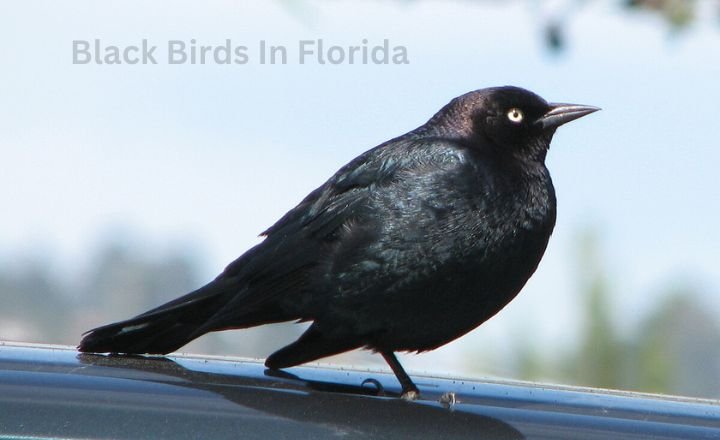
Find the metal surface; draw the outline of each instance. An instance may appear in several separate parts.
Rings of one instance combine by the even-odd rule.
[[[67,347],[0,345],[0,438],[264,438],[395,438],[552,439],[700,439],[720,438],[720,405],[714,401],[584,389],[574,389],[513,382],[476,382],[413,376],[421,391],[421,399],[412,403],[398,399],[399,387],[394,377],[388,373],[313,367],[295,367],[285,373],[267,372],[261,363],[245,360],[174,355],[166,358],[114,357],[81,354]],[[452,405],[438,401],[445,392],[455,392],[458,400]]]

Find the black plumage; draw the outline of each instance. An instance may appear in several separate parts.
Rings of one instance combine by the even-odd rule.
[[[454,99],[421,127],[375,147],[351,161],[263,233],[265,239],[229,265],[215,280],[195,291],[131,319],[90,330],[83,338],[78,349],[88,352],[168,354],[207,332],[248,327],[291,320],[312,321],[312,325],[297,341],[271,355],[265,363],[269,368],[285,368],[360,347],[381,352],[399,379],[406,397],[417,396],[417,389],[393,355],[397,351],[424,351],[434,349],[472,330],[499,311],[514,298],[538,266],[556,221],[556,201],[553,185],[544,161],[556,127],[599,109],[589,106],[551,104],[529,91],[511,86],[477,90]]]

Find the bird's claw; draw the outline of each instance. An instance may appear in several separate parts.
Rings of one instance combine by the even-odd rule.
[[[418,399],[420,395],[419,391],[415,390],[407,390],[409,391],[404,391],[401,396],[402,399],[406,401],[414,401]]]
[[[439,400],[438,400],[440,404],[447,408],[452,409],[457,402],[456,394],[453,392],[446,392],[440,396]]]

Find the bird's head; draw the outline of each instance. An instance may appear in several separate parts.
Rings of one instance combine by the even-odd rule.
[[[561,125],[601,109],[593,106],[570,104],[549,103],[534,93],[518,87],[506,86],[476,90],[461,96],[453,100],[429,122],[441,126],[450,126],[451,131],[476,144],[482,148],[489,148],[527,159],[543,161],[555,130]]]

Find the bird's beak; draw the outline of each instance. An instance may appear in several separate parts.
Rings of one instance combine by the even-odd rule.
[[[566,123],[600,110],[600,108],[595,106],[559,103],[550,103],[551,109],[536,122],[544,129],[554,129]]]

